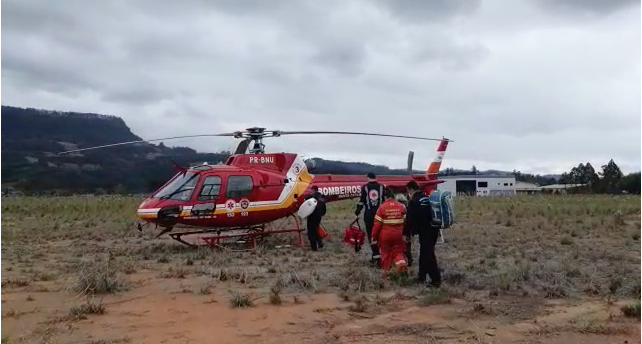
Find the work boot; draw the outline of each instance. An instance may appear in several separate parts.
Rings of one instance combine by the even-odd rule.
[[[426,285],[428,286],[427,287],[431,289],[439,289],[441,285],[441,283],[439,282],[432,282],[432,281]]]
[[[381,266],[381,259],[379,258],[372,258],[371,260],[371,264],[376,268],[380,268]]]

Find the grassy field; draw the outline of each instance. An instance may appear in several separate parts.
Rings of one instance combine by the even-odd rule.
[[[468,342],[477,343],[573,343],[640,342],[640,196],[529,196],[505,198],[456,198],[456,224],[445,232],[445,243],[437,245],[437,256],[443,272],[444,289],[434,293],[400,279],[386,280],[367,264],[368,247],[358,254],[341,242],[343,229],[350,222],[354,201],[330,204],[323,223],[330,232],[323,252],[311,252],[304,237],[305,247],[274,248],[275,243],[294,242],[292,234],[268,237],[257,250],[245,252],[184,247],[164,236],[154,240],[157,231],[137,231],[135,212],[141,199],[134,197],[104,196],[82,196],[62,198],[2,197],[2,343],[239,343],[248,341],[266,343],[387,343],[391,342],[430,343]]]

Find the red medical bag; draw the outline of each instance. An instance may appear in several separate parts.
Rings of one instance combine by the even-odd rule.
[[[343,241],[355,247],[355,251],[358,252],[365,241],[365,233],[360,227],[358,219],[356,219],[345,229]]]
[[[318,230],[318,234],[321,239],[325,238],[328,234],[323,225],[319,224]]]

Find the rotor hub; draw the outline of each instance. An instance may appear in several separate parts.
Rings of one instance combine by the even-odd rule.
[[[265,146],[262,141],[264,137],[269,135],[269,133],[266,133],[265,128],[261,127],[250,127],[252,128],[247,128],[245,133],[243,133],[242,137],[246,137],[248,140],[253,141],[252,148],[248,151],[252,154],[261,154],[265,152]]]

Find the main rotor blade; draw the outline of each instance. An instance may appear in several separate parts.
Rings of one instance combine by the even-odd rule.
[[[79,149],[66,151],[58,153],[58,155],[68,153],[95,149],[123,145],[138,143],[159,141],[175,139],[181,138],[204,137],[212,137],[231,136],[235,136],[235,133],[224,133],[220,134],[210,134],[190,135],[162,138],[146,140],[141,140],[117,143],[98,146]]]
[[[356,132],[334,131],[281,131],[275,130],[274,132],[276,136],[281,135],[304,134],[332,134],[355,135],[380,136],[385,137],[391,137],[424,140],[439,141],[446,140],[450,142],[455,142],[444,138],[442,139],[420,137],[399,135],[385,134],[376,133]]]

